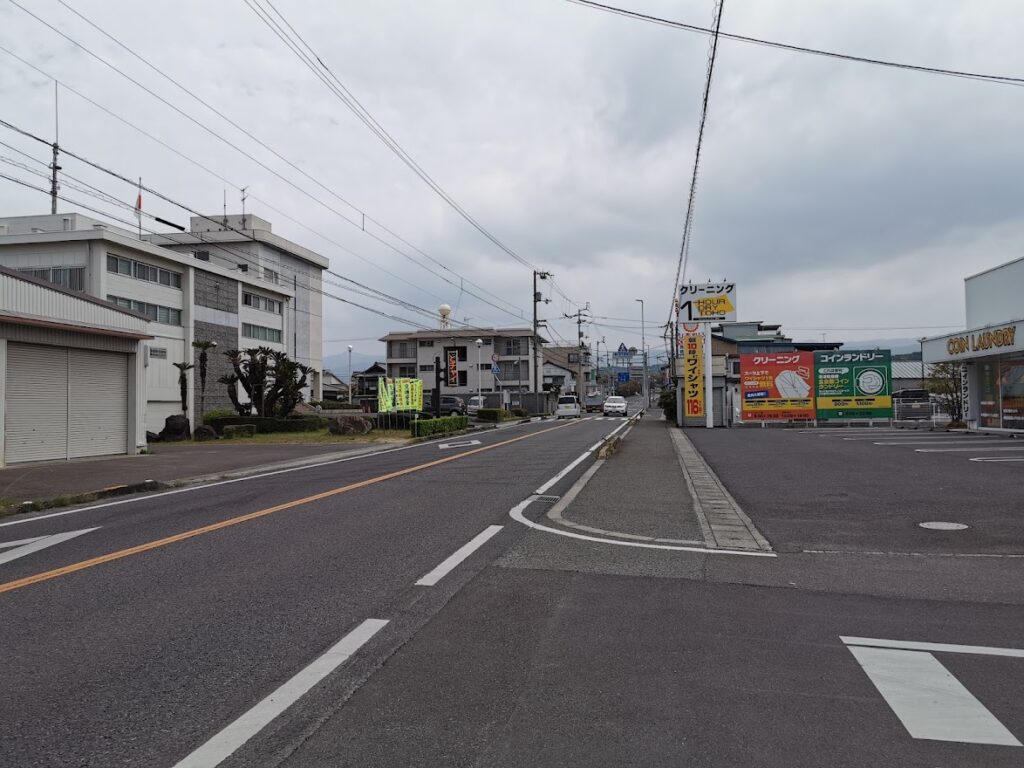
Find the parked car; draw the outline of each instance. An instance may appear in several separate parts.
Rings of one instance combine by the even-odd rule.
[[[563,395],[558,398],[555,413],[556,419],[567,418],[580,418],[582,414],[582,410],[579,401],[575,395]]]
[[[441,396],[440,412],[442,416],[463,415],[467,413],[467,407],[465,401],[461,398],[454,396]]]
[[[627,416],[628,412],[627,402],[624,397],[618,396],[609,396],[604,402],[602,410],[604,416],[616,415]]]
[[[479,396],[471,396],[468,401],[466,414],[475,417],[480,409],[485,407],[485,397],[477,395]]]
[[[604,399],[602,395],[598,394],[585,395],[584,403],[586,412],[601,412]]]

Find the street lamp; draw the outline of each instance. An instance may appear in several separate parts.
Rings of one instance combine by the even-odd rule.
[[[920,362],[921,374],[921,389],[926,389],[925,376],[925,365],[923,357],[923,344],[927,337],[921,337],[918,341],[919,341],[921,354]]]
[[[475,342],[478,352],[478,363],[477,367],[478,379],[478,384],[477,405],[479,408],[482,404],[481,373],[481,347],[483,343],[482,338],[477,338]]]
[[[645,336],[644,303],[643,299],[638,298],[634,300],[641,304],[642,343],[641,348],[642,355],[643,373],[642,384],[643,382],[643,396],[646,404],[650,405],[649,391],[648,384],[647,355]]]
[[[351,344],[347,346],[348,354],[348,400],[349,404],[352,404],[353,374],[352,367],[352,355],[353,347]]]

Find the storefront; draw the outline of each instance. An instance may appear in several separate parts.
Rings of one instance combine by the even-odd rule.
[[[933,364],[949,363],[962,364],[962,383],[965,407],[965,420],[970,428],[1024,431],[1024,318],[1024,264],[1023,258],[966,279],[966,312],[969,330],[924,340],[923,345],[924,361]]]

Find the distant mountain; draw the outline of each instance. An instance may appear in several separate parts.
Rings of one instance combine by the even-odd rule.
[[[329,355],[323,358],[323,367],[343,379],[347,378],[348,370],[348,351]],[[352,369],[356,372],[364,370],[372,366],[374,362],[385,363],[385,357],[382,349],[381,355],[375,356],[353,351],[352,356]]]
[[[913,338],[888,338],[886,339],[874,339],[868,340],[846,341],[842,347],[846,349],[889,349],[894,355],[920,352],[920,344],[918,340]]]

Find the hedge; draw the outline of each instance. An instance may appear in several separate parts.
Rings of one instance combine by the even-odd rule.
[[[482,408],[477,411],[477,418],[481,421],[491,421],[496,422],[505,420],[511,418],[511,414],[508,410],[493,408]]]
[[[212,427],[218,434],[222,434],[223,428],[229,425],[240,425],[245,424],[254,425],[258,434],[278,432],[311,432],[326,428],[328,422],[325,418],[316,416],[284,418],[272,417],[233,416],[207,419],[207,424]]]
[[[446,434],[466,429],[470,419],[466,416],[449,416],[440,418],[420,419],[412,422],[411,433],[412,437],[421,437],[440,434]]]
[[[352,410],[361,411],[362,407],[361,404],[355,403],[349,403],[344,401],[326,400],[316,401],[310,403],[311,405],[318,406],[324,411],[333,410]]]

